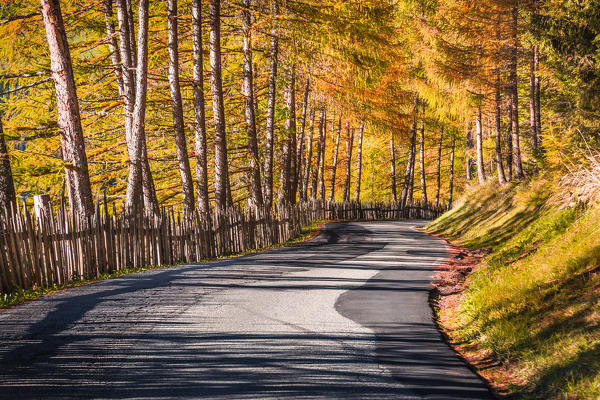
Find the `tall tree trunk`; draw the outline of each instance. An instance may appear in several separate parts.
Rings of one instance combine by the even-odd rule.
[[[334,202],[335,198],[336,177],[338,161],[339,151],[339,144],[341,135],[342,127],[342,120],[340,114],[338,125],[336,137],[335,142],[334,154],[332,166],[331,177],[330,195],[329,200],[330,203]],[[335,126],[335,123],[331,124]]]
[[[279,13],[278,0],[272,0],[272,8],[271,13],[274,20],[271,35],[270,75],[269,79],[268,100],[266,126],[265,150],[264,181],[264,185],[265,207],[271,210],[273,201],[273,149],[274,139],[275,117],[276,86],[278,63],[278,56],[279,38],[278,25],[276,19]]]
[[[435,207],[439,207],[440,196],[441,184],[441,168],[442,150],[444,131],[443,125],[440,130],[440,134],[438,142],[438,154],[437,158],[436,181],[436,186]]]
[[[448,203],[448,207],[452,207],[453,199],[454,177],[454,171],[455,149],[455,138],[454,134],[452,134],[451,139],[451,144],[450,163],[449,180]]]
[[[134,70],[137,64],[135,46],[133,27],[133,15],[131,9],[131,2],[124,0],[117,0],[116,3],[119,28],[119,45],[121,65],[122,84],[123,86],[121,94],[124,100],[125,131],[128,153],[131,161],[136,145],[132,135],[134,109],[136,105],[136,91],[137,84]],[[141,154],[141,180],[136,183],[141,186],[133,191],[129,188],[134,182],[128,182],[128,192],[131,195],[142,196],[138,199],[147,212],[158,213],[158,203],[148,160],[147,155],[147,151],[144,136],[143,140]],[[135,200],[131,199],[125,202],[132,204]],[[129,174],[132,178],[138,176]],[[130,164],[130,173],[132,168]]]
[[[507,181],[512,181],[513,177],[513,164],[512,135],[513,124],[512,119],[512,113],[509,103],[508,109],[508,118],[507,137],[506,144],[507,148],[506,161],[506,168],[507,166],[506,173]],[[509,97],[509,102],[510,104],[510,95]]]
[[[473,147],[472,128],[470,121],[467,125],[466,140],[466,147],[465,154],[466,161],[465,159],[466,167],[466,179],[469,183],[472,179],[473,162],[470,152]]]
[[[428,203],[427,192],[426,180],[425,157],[425,144],[424,129],[425,131],[424,124],[424,105],[423,107],[420,122],[420,137],[419,141],[420,153],[420,161],[421,183],[421,188],[422,192],[421,197],[421,201],[422,205],[426,205]]]
[[[414,180],[415,176],[416,154],[416,120],[412,126],[412,134],[411,148],[412,146],[411,152],[412,156],[410,162],[410,174],[409,178],[408,197],[408,201],[411,205],[413,203],[414,193]]]
[[[397,194],[396,171],[396,160],[395,151],[394,136],[392,131],[390,137],[390,152],[391,160],[390,158],[391,166],[391,188],[392,194],[393,204],[397,204],[398,199],[397,198]]]
[[[476,114],[476,142],[477,164],[478,181],[480,185],[481,184],[485,183],[486,178],[485,174],[485,170],[483,154],[483,135],[482,122],[481,107],[478,107]]]
[[[130,64],[133,68],[137,68],[137,56],[135,42],[136,44],[135,36],[134,17],[131,0],[125,0],[125,8],[127,15],[126,19],[128,26],[127,32],[129,36],[128,42],[130,46],[130,51],[129,53],[131,58],[130,60]],[[135,75],[133,79],[136,79]]]
[[[323,203],[325,200],[325,166],[326,154],[327,120],[327,115],[325,110],[323,122],[322,134],[320,138],[320,159],[318,171],[319,198]],[[335,109],[334,111],[334,118],[335,116]]]
[[[245,113],[247,137],[247,145],[249,161],[249,177],[251,192],[250,203],[251,207],[260,208],[263,204],[263,196],[261,183],[260,164],[260,160],[258,150],[258,146],[256,122],[254,102],[253,69],[251,35],[251,23],[250,0],[244,0],[242,14],[243,47],[244,51],[243,78],[243,93],[245,100]]]
[[[79,107],[69,48],[60,7],[58,0],[41,0],[42,13],[50,55],[52,78],[54,82],[58,115],[58,124],[60,132],[61,144],[69,201],[73,212],[85,215],[92,215],[94,210],[86,155]]]
[[[310,89],[310,78],[307,76],[304,92],[303,105],[301,117],[300,129],[297,140],[298,143],[297,148],[296,169],[295,188],[298,192],[298,200],[304,200],[303,173],[304,169],[302,164],[304,151],[304,146],[307,114],[308,110],[308,101]]]
[[[364,123],[361,119],[360,125],[357,154],[357,175],[354,196],[354,201],[359,203],[360,199],[361,186],[362,166],[362,148],[364,129]]]
[[[311,199],[316,200],[317,199],[319,179],[319,176],[321,172],[322,148],[322,139],[324,135],[325,123],[325,109],[324,105],[320,105],[320,113],[318,131],[318,138],[316,152],[316,163],[312,182],[311,195]]]
[[[295,201],[295,196],[292,192],[293,182],[293,177],[295,174],[296,152],[295,154],[296,144],[296,132],[295,89],[295,66],[289,71],[288,84],[285,90],[286,116],[282,140],[282,161],[280,173],[280,181],[279,202],[291,204]]]
[[[352,155],[353,145],[353,141],[354,137],[353,128],[351,131],[349,123],[346,123],[346,171],[345,184],[343,198],[343,202],[350,202],[351,174]]]
[[[144,192],[142,188],[144,165],[147,162],[145,136],[145,118],[147,87],[148,49],[148,21],[149,17],[148,12],[149,0],[140,0],[138,12],[138,32],[137,63],[135,94],[135,103],[133,109],[133,117],[131,129],[131,150],[129,156],[130,161],[126,202],[126,206],[130,213],[136,213],[140,211],[139,205],[144,203]]]
[[[198,209],[201,216],[207,220],[210,213],[210,208],[208,188],[207,154],[206,123],[205,108],[204,85],[203,57],[202,22],[202,5],[201,0],[192,0],[192,27],[193,49],[193,86],[194,102],[195,124],[194,128],[195,136],[196,170]]]
[[[539,114],[540,112],[539,107],[539,82],[538,69],[539,57],[538,53],[539,51],[537,45],[533,45],[531,50],[530,59],[530,125],[533,149],[537,151],[540,141],[540,136],[541,132],[537,129],[539,128],[538,124],[540,120]]]
[[[180,88],[179,73],[178,32],[177,9],[177,0],[168,0],[168,38],[169,70],[168,74],[172,107],[173,122],[176,150],[182,184],[183,210],[186,215],[192,215],[195,209],[195,205],[193,182],[187,149],[187,142],[185,134],[183,112],[183,107]]]
[[[519,179],[525,178],[524,177],[522,166],[520,146],[519,131],[518,100],[518,44],[518,11],[517,7],[513,7],[512,12],[512,37],[513,43],[511,51],[510,76],[511,111],[512,115],[512,124],[513,126],[511,131],[512,137],[512,157],[514,178]]]
[[[409,146],[406,165],[405,172],[405,177],[400,200],[402,207],[406,206],[409,200],[409,192],[412,192],[411,187],[411,172],[414,168],[414,160],[415,156],[414,151],[415,148],[416,134],[414,122],[410,130],[410,137]]]
[[[497,76],[495,92],[495,151],[498,180],[499,184],[504,184],[506,182],[506,178],[504,170],[502,157],[501,134],[501,106],[500,83],[500,77],[497,71]]]
[[[314,104],[310,111],[309,116],[310,124],[305,162],[304,169],[302,186],[303,194],[303,200],[306,201],[308,197],[309,182],[311,173],[312,154],[315,119],[315,109]]]
[[[210,26],[209,40],[210,48],[211,82],[213,102],[212,101],[215,131],[214,143],[215,147],[215,208],[223,210],[230,206],[228,192],[229,183],[228,170],[227,144],[225,128],[225,117],[223,95],[221,64],[221,41],[220,0],[210,0],[209,6]]]
[[[111,61],[117,84],[119,94],[120,98],[124,96],[123,78],[122,71],[120,54],[118,50],[118,43],[115,31],[113,19],[114,14],[113,11],[113,0],[103,0],[105,19],[105,24],[107,35],[107,40],[111,57]]]
[[[2,122],[0,118],[0,218],[2,217],[4,210],[9,208],[11,204],[16,205],[16,195],[8,151],[5,141]]]
[[[296,79],[295,62],[292,66],[291,76],[290,93],[287,106],[288,112],[288,121],[286,121],[286,126],[289,132],[290,148],[290,170],[288,194],[288,201],[292,204],[296,204],[297,173],[298,169],[297,156],[298,158],[297,149],[297,126],[296,119],[297,121],[296,110]]]

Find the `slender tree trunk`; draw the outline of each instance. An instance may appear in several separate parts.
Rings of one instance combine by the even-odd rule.
[[[466,157],[465,155],[466,161],[466,179],[468,183],[472,180],[473,162],[470,156],[470,152],[473,147],[472,128],[470,121],[467,125],[466,140]]]
[[[477,168],[478,180],[479,184],[485,183],[486,178],[485,174],[485,170],[483,154],[483,136],[481,108],[479,106],[476,113],[476,142],[477,164]]]
[[[296,156],[295,152],[296,146],[295,85],[295,75],[294,66],[289,72],[288,80],[288,84],[285,90],[286,114],[282,142],[282,163],[280,173],[280,181],[279,202],[291,204],[295,201],[295,196],[292,192],[293,182],[293,177],[295,173],[295,168]]]
[[[227,142],[225,128],[225,120],[221,66],[221,41],[220,0],[210,0],[209,6],[210,26],[209,42],[210,48],[211,82],[213,102],[213,111],[215,131],[214,144],[215,142],[215,207],[220,210],[223,210],[230,206],[228,192],[229,181],[228,172]]]
[[[354,202],[359,202],[360,200],[361,185],[362,165],[362,148],[364,129],[364,122],[361,120],[360,125],[358,142],[357,157],[357,175],[354,196]]]
[[[537,45],[533,45],[531,50],[530,59],[530,124],[532,143],[535,152],[537,150],[540,144],[540,135],[541,133],[539,129],[540,125],[539,92],[539,78],[538,74],[539,52]]]
[[[502,157],[501,134],[501,106],[500,83],[500,78],[498,73],[495,91],[495,142],[496,164],[497,169],[498,181],[500,184],[504,184],[506,182],[506,178],[504,170]]]
[[[538,146],[542,148],[542,139],[541,134],[542,136],[541,115],[541,101],[540,86],[541,86],[539,74],[536,73],[536,77],[535,93],[536,113],[536,129],[538,136]],[[539,58],[539,49],[540,48],[536,47],[536,71],[537,73],[538,68]]]
[[[139,212],[139,205],[144,203],[144,192],[142,186],[144,170],[144,164],[147,162],[145,136],[145,118],[147,87],[148,49],[148,21],[149,17],[148,12],[149,0],[140,0],[138,12],[138,32],[137,65],[135,95],[135,103],[133,109],[133,117],[131,129],[131,141],[130,162],[126,202],[126,206],[130,213],[135,213]]]
[[[310,78],[307,76],[304,92],[303,105],[301,117],[300,129],[297,140],[298,144],[297,149],[297,160],[296,164],[297,170],[295,182],[295,190],[298,190],[298,200],[304,200],[303,173],[304,169],[302,164],[304,152],[304,145],[306,122],[308,110],[308,101],[310,89]]]
[[[308,197],[309,182],[311,173],[312,154],[315,119],[315,107],[313,106],[310,111],[309,115],[310,125],[308,139],[307,147],[302,186],[303,188],[303,200],[306,201]]]
[[[408,197],[408,201],[411,205],[413,203],[414,193],[414,180],[415,176],[416,154],[416,120],[412,126],[412,136],[411,147],[412,145],[411,154],[412,154],[410,162],[410,173],[409,180]]]
[[[513,7],[512,12],[512,25],[513,45],[511,51],[510,76],[511,111],[512,115],[512,151],[513,153],[512,158],[514,174],[514,178],[519,179],[525,178],[524,177],[522,166],[520,146],[519,131],[518,100],[518,23],[518,11],[517,7]]]
[[[318,131],[318,139],[316,151],[316,162],[312,184],[311,193],[311,197],[314,201],[317,199],[319,179],[319,176],[321,172],[322,148],[322,139],[324,135],[325,123],[324,124],[325,116],[325,109],[324,105],[320,105],[320,113]]]
[[[414,122],[410,130],[410,137],[409,148],[407,157],[407,161],[405,171],[405,177],[400,199],[402,208],[406,206],[409,200],[409,192],[411,192],[411,170],[413,169],[415,156],[414,152],[416,137],[416,133],[415,129]]]
[[[268,100],[266,126],[265,151],[264,182],[265,207],[271,210],[273,201],[273,149],[274,139],[275,117],[276,86],[278,63],[278,56],[279,38],[278,25],[276,19],[279,13],[278,0],[272,0],[272,8],[271,12],[274,19],[271,40],[270,70],[268,96]]]
[[[451,139],[451,144],[450,163],[449,180],[448,203],[448,207],[452,207],[453,201],[454,176],[454,171],[455,149],[455,138],[454,134],[452,134]]]
[[[176,151],[182,184],[183,210],[186,215],[190,215],[195,211],[195,206],[193,182],[187,149],[187,142],[185,134],[183,112],[183,107],[180,88],[179,73],[178,32],[177,9],[177,0],[168,0],[168,40],[169,70],[168,74],[172,107],[173,122]]]
[[[441,169],[442,149],[444,132],[444,128],[441,126],[440,133],[438,144],[437,169],[436,170],[436,186],[435,207],[438,208],[439,206],[440,197],[441,183]]]
[[[126,19],[128,26],[127,32],[129,36],[128,42],[130,46],[130,50],[129,54],[131,58],[130,60],[130,64],[133,68],[137,68],[137,56],[135,43],[136,43],[135,37],[134,18],[132,4],[131,0],[125,0],[125,10],[127,14]],[[136,79],[135,74],[133,79]]]
[[[332,166],[331,177],[330,195],[329,200],[330,203],[334,202],[335,198],[336,177],[338,161],[339,151],[339,144],[341,135],[342,127],[342,120],[340,114],[338,125],[336,137],[335,142],[334,154]],[[335,123],[331,124],[335,126]]]
[[[391,160],[390,158],[391,166],[391,188],[392,194],[393,204],[397,204],[398,199],[397,198],[397,194],[396,171],[396,160],[395,151],[394,136],[392,131],[390,137],[390,152]]]
[[[113,0],[103,0],[105,19],[105,25],[107,33],[107,40],[109,49],[111,56],[111,60],[117,84],[119,94],[120,98],[124,96],[123,78],[122,71],[120,54],[118,50],[118,43],[115,31],[113,19]]]
[[[350,200],[351,175],[352,154],[354,134],[353,133],[353,128],[351,132],[349,123],[346,123],[346,155],[347,153],[346,162],[346,171],[345,184],[343,198],[343,202],[348,203]]]
[[[195,136],[196,170],[198,209],[201,216],[207,220],[210,214],[210,208],[208,188],[207,154],[206,123],[205,108],[204,85],[203,54],[202,25],[202,5],[201,0],[192,0],[192,27],[193,49],[193,86],[194,102],[195,124],[194,128]]]
[[[73,212],[85,215],[92,215],[94,210],[88,168],[87,157],[85,151],[79,106],[68,43],[60,7],[58,0],[41,0],[42,13],[50,55],[52,78],[54,82],[58,115],[58,124],[60,132],[61,144],[69,201]]]
[[[116,4],[119,27],[119,43],[121,66],[121,72],[123,85],[122,94],[124,101],[125,129],[125,133],[130,163],[136,146],[132,135],[134,109],[136,105],[136,91],[137,84],[134,72],[137,64],[135,46],[133,27],[133,15],[131,9],[131,2],[124,0],[117,0]],[[133,191],[129,188],[134,182],[128,182],[128,193],[141,196],[138,200],[143,204],[146,211],[154,214],[158,213],[158,203],[148,160],[147,155],[147,151],[144,137],[142,145],[141,156],[141,175],[142,179],[136,183],[142,186]],[[129,199],[127,203],[132,205],[135,200]],[[137,175],[130,174],[132,178]],[[132,168],[130,164],[130,173]]]
[[[250,202],[251,207],[258,208],[262,207],[263,203],[263,196],[261,183],[260,164],[260,160],[258,150],[258,146],[256,122],[254,102],[253,67],[252,59],[251,26],[250,0],[243,0],[242,23],[244,56],[243,73],[243,92],[245,100],[245,113],[247,137],[247,145],[249,161],[249,178],[251,191]]]
[[[425,144],[424,129],[425,131],[424,124],[424,106],[422,112],[420,123],[420,137],[419,141],[420,153],[420,161],[421,183],[421,191],[422,189],[421,202],[424,207],[428,203],[427,192],[426,180],[425,157]]]
[[[506,163],[507,168],[506,171],[506,176],[508,181],[512,181],[513,177],[513,164],[512,135],[513,124],[512,119],[512,112],[509,103],[508,110],[508,120],[507,137],[506,144],[507,148]],[[509,101],[510,103],[510,98]]]
[[[291,82],[289,90],[290,94],[287,104],[288,114],[285,125],[289,133],[290,147],[290,170],[288,194],[288,202],[292,204],[296,204],[297,187],[298,165],[297,160],[298,156],[297,149],[298,145],[297,140],[296,91],[296,77],[295,64],[293,64],[291,74]]]
[[[325,110],[324,115],[322,131],[322,134],[320,138],[320,159],[318,171],[318,177],[319,197],[322,202],[326,201],[325,200],[325,169],[326,151],[327,115]]]
[[[16,205],[16,195],[8,151],[5,141],[2,122],[0,118],[0,218],[1,218],[5,209],[9,209],[10,204]]]

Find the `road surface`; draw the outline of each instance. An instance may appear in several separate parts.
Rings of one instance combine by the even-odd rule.
[[[434,325],[428,301],[429,283],[435,267],[448,255],[444,242],[415,230],[416,221],[398,222],[330,223],[315,240],[294,246],[227,260],[143,272],[65,291],[0,312],[0,399],[70,399],[74,398],[139,399],[278,399],[289,398],[312,399],[490,399],[487,389],[442,340]]]

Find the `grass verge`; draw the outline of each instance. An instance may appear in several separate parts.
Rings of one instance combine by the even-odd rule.
[[[67,283],[29,289],[24,289],[16,287],[14,291],[10,293],[0,293],[0,310],[42,297],[56,292],[85,285],[104,280],[116,278],[124,275],[151,270],[172,267],[169,265],[160,265],[156,266],[149,266],[141,268],[129,268],[105,274],[92,278],[78,278]],[[204,262],[239,257],[244,255],[256,253],[276,248],[285,247],[304,242],[311,239],[319,233],[322,226],[326,221],[313,221],[310,225],[303,227],[300,235],[296,238],[261,249],[254,249],[244,252],[216,258],[199,260],[198,262]]]
[[[428,230],[466,248],[492,251],[473,267],[464,285],[452,301],[440,299],[438,313],[440,324],[460,353],[474,364],[493,385],[516,398],[572,399],[600,399],[600,207],[576,205],[560,207],[551,200],[550,182],[541,178],[517,186],[498,188],[493,184],[469,192],[457,207],[430,224]]]

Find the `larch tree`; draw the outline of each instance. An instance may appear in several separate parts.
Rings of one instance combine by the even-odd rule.
[[[454,133],[451,136],[451,141],[450,164],[449,176],[448,180],[449,182],[448,195],[448,207],[452,207],[453,202],[454,184],[454,177],[455,155],[455,143],[456,139]]]
[[[483,184],[486,180],[484,164],[483,151],[483,139],[482,118],[481,107],[478,107],[476,111],[476,148],[477,164],[477,168],[478,180],[479,184]]]
[[[512,40],[509,71],[509,84],[510,102],[511,124],[512,163],[513,169],[513,178],[520,179],[524,178],[521,156],[519,126],[518,73],[518,55],[519,49],[518,26],[518,9],[515,5],[511,10],[512,20],[511,24]]]
[[[310,88],[310,78],[307,76],[305,84],[300,125],[297,140],[296,174],[295,183],[295,188],[298,192],[298,199],[304,200],[304,191],[303,178],[304,170],[303,165],[305,141],[306,125]]]
[[[309,113],[309,118],[310,124],[307,141],[307,145],[305,161],[303,175],[302,189],[303,195],[302,200],[306,201],[308,198],[308,194],[311,171],[313,151],[313,143],[315,120],[316,116],[314,104]]]
[[[145,129],[145,119],[146,113],[147,91],[148,53],[148,40],[149,0],[140,0],[138,10],[138,30],[137,53],[135,83],[135,100],[133,108],[133,116],[131,124],[131,130],[129,156],[129,174],[127,184],[126,207],[129,212],[135,214],[140,213],[142,204],[146,204],[143,185],[144,180],[148,183],[152,176],[148,176],[144,179],[144,170],[147,163]],[[153,184],[150,191],[154,193]]]
[[[209,42],[210,52],[212,103],[215,133],[214,138],[215,157],[214,161],[215,167],[215,208],[222,211],[231,205],[229,176],[228,165],[228,156],[224,106],[223,91],[221,56],[221,5],[220,0],[210,0],[209,7],[209,19],[210,23]]]
[[[340,114],[338,120],[337,131],[336,135],[334,151],[332,165],[331,175],[330,192],[329,201],[330,203],[334,202],[335,198],[336,179],[337,165],[338,167],[339,146],[342,128],[342,119]],[[335,123],[332,124],[335,126]]]
[[[391,182],[391,186],[392,198],[393,204],[397,204],[398,200],[397,195],[396,170],[396,156],[395,149],[394,136],[393,131],[390,135],[390,166]]]
[[[438,147],[436,175],[436,188],[435,203],[435,207],[438,208],[440,200],[441,180],[441,170],[442,154],[442,150],[444,134],[444,128],[443,125],[440,129],[440,133],[438,141]]]
[[[243,70],[243,86],[242,91],[244,96],[247,144],[249,164],[250,198],[250,205],[255,208],[261,208],[263,204],[263,196],[261,182],[260,159],[259,157],[257,132],[255,112],[252,52],[251,33],[251,25],[250,0],[244,0],[242,14],[243,49],[244,53]]]
[[[323,203],[325,200],[325,172],[326,152],[327,130],[327,112],[325,108],[324,109],[323,124],[321,130],[321,134],[319,140],[319,154],[320,156],[318,166],[318,184],[319,198]]]
[[[168,10],[168,25],[169,83],[172,105],[173,125],[177,158],[178,162],[181,179],[183,200],[183,210],[185,214],[190,215],[194,212],[195,206],[193,182],[188,153],[184,122],[183,109],[179,77],[178,25],[177,0],[168,0],[167,4]]]
[[[318,129],[318,135],[315,159],[316,159],[316,164],[314,169],[311,190],[311,199],[316,200],[318,196],[319,180],[320,174],[322,174],[322,170],[321,165],[323,147],[322,149],[323,137],[325,136],[324,129],[326,128],[325,124],[326,112],[325,107],[322,103],[319,108],[320,108],[319,122]]]
[[[346,203],[350,201],[351,179],[352,154],[353,150],[353,146],[354,134],[353,129],[351,129],[349,123],[346,123],[346,172],[344,189],[343,200]]]
[[[82,215],[90,215],[94,212],[90,179],[88,169],[88,163],[86,154],[78,100],[70,52],[60,6],[59,0],[41,0],[41,6],[42,14],[50,56],[51,72],[56,94],[56,104],[58,115],[58,126],[60,131],[61,147],[69,201],[73,212]]]
[[[362,151],[363,145],[364,125],[364,121],[361,120],[359,130],[359,134],[357,148],[357,153],[356,176],[356,182],[354,196],[354,202],[359,202],[360,200],[361,187],[362,169]]]
[[[264,170],[263,169],[264,179],[264,195],[265,199],[264,204],[267,209],[271,209],[273,202],[273,155],[274,143],[275,121],[275,107],[277,91],[278,54],[279,52],[279,32],[277,19],[279,12],[279,7],[278,0],[272,0],[271,5],[271,12],[273,19],[273,27],[271,32],[270,67],[268,89],[268,103],[266,120]]]
[[[192,7],[191,11],[192,21],[193,61],[193,80],[194,114],[195,120],[194,129],[196,160],[196,170],[197,192],[198,209],[201,216],[206,219],[210,213],[208,182],[207,155],[208,151],[207,144],[204,87],[203,49],[202,26],[202,4],[201,0],[192,0]]]
[[[426,174],[425,161],[425,129],[424,118],[425,108],[423,105],[420,121],[419,137],[420,159],[421,190],[421,202],[424,207],[428,203],[427,192]]]

